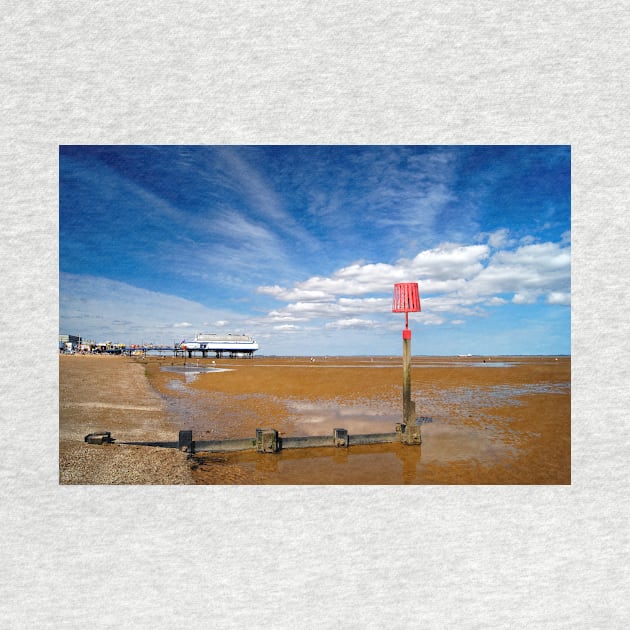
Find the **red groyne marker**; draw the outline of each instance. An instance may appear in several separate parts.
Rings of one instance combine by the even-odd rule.
[[[408,326],[408,313],[421,311],[418,283],[395,283],[394,288],[394,293],[392,313],[405,312],[405,328],[402,332],[403,342],[403,422],[401,426],[401,437],[403,442],[409,444],[421,444],[420,427],[416,425],[415,410],[415,403],[411,399],[411,331]]]
[[[406,316],[405,321],[405,329],[408,330],[408,312],[420,312],[421,308],[418,283],[396,283],[394,286],[394,296],[392,310],[393,313],[404,312]],[[406,339],[404,331],[402,337]],[[410,339],[410,331],[409,336]]]

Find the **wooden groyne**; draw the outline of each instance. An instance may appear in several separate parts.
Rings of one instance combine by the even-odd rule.
[[[417,418],[415,425],[396,424],[395,431],[386,433],[356,434],[352,435],[344,428],[334,428],[331,435],[291,437],[280,436],[277,430],[269,428],[258,428],[254,437],[219,440],[194,440],[192,430],[180,430],[177,441],[157,442],[135,442],[125,441],[118,444],[154,447],[175,448],[188,454],[203,452],[211,453],[218,452],[232,452],[253,450],[262,453],[276,453],[286,449],[327,447],[346,448],[357,445],[380,444],[398,442],[410,445],[418,445],[422,443],[420,427],[425,423],[432,422],[432,418]],[[91,444],[104,444],[116,442],[109,431],[85,435],[84,442]]]

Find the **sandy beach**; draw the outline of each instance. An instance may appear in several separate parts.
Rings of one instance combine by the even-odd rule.
[[[146,378],[144,366],[126,358],[115,356],[95,356],[68,355],[60,357],[59,384],[59,480],[61,484],[190,484],[194,483],[185,455],[174,449],[151,448],[118,444],[94,445],[84,443],[84,437],[90,433],[109,431],[119,441],[171,440],[177,430],[169,424],[163,399],[152,388]]]
[[[422,428],[422,446],[395,444],[356,446],[346,449],[324,448],[285,450],[277,454],[241,453],[199,453],[191,460],[177,450],[124,445],[123,441],[176,441],[179,429],[191,429],[195,440],[253,437],[257,427],[275,428],[281,436],[327,435],[340,426],[352,434],[394,431],[401,418],[401,361],[399,357],[377,357],[214,359],[135,358],[73,355],[60,357],[60,483],[335,484],[569,484],[571,480],[571,426],[570,357],[414,357],[412,364],[412,395],[419,415],[429,420]],[[118,443],[91,446],[82,442],[86,433],[109,430]]]

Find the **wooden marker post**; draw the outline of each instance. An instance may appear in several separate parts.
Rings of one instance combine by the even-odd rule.
[[[399,428],[401,442],[408,444],[421,444],[421,439],[420,427],[416,425],[416,417],[415,402],[411,400],[411,331],[408,326],[408,312],[420,312],[420,301],[417,283],[399,283],[394,285],[394,299],[392,312],[405,312],[405,328],[402,333],[403,341],[403,421]]]
[[[408,426],[415,423],[415,402],[411,400],[411,331],[407,327],[403,332],[403,422]]]

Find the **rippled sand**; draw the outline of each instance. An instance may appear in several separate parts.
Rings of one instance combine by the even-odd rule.
[[[294,450],[271,455],[253,453],[200,455],[193,475],[197,483],[334,484],[570,484],[570,359],[566,357],[415,358],[412,365],[412,398],[416,401],[417,415],[433,419],[422,427],[423,446],[392,444],[339,449],[329,448]],[[402,414],[402,370],[400,357],[318,358],[256,358],[252,360],[154,359],[145,362],[148,377],[166,401],[168,419],[174,426],[193,429],[195,439],[219,439],[253,436],[257,427],[276,428],[283,436],[328,435],[338,426],[352,433],[393,431]]]

